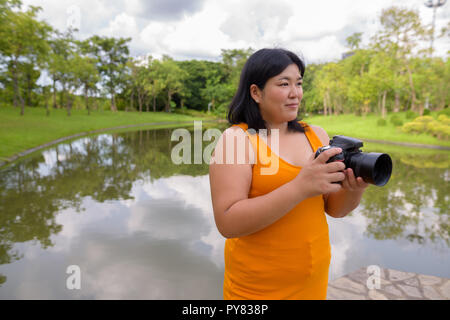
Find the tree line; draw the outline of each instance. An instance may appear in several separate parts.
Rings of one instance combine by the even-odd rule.
[[[354,33],[346,39],[348,50],[340,61],[317,65],[312,65],[309,69],[309,80],[304,88],[305,94],[306,110],[312,112],[322,110],[323,114],[336,114],[353,112],[357,114],[366,114],[370,112],[377,112],[384,118],[388,110],[394,112],[410,110],[421,115],[425,109],[432,110],[440,110],[448,107],[450,98],[450,60],[432,56],[434,48],[423,45],[428,42],[432,35],[433,28],[422,23],[416,11],[395,7],[391,7],[382,11],[380,18],[381,30],[371,37],[369,45],[361,46],[362,33]],[[450,22],[437,36],[450,38]]]
[[[251,48],[223,50],[219,62],[200,60],[177,61],[165,54],[160,60],[150,56],[143,58],[130,57],[129,38],[104,37],[96,35],[80,41],[74,37],[78,30],[71,29],[61,32],[36,18],[41,8],[32,6],[24,10],[20,0],[0,0],[0,100],[19,108],[22,116],[26,107],[45,107],[48,115],[51,108],[66,108],[69,116],[73,106],[86,109],[89,114],[92,109],[108,106],[113,112],[118,110],[148,112],[190,109],[212,112],[223,115],[237,88],[241,70],[248,57],[255,51]],[[303,110],[307,112],[329,114],[351,113],[362,114],[377,112],[384,116],[389,111],[411,110],[421,114],[427,109],[438,110],[448,107],[450,96],[450,63],[448,58],[433,57],[433,48],[421,49],[421,43],[431,37],[431,27],[422,24],[417,12],[406,9],[392,7],[382,11],[380,18],[382,28],[372,37],[369,45],[361,46],[362,33],[355,33],[347,38],[348,51],[340,61],[320,64],[309,64],[305,72]],[[449,37],[449,26],[437,36]],[[46,85],[39,78],[48,80]]]

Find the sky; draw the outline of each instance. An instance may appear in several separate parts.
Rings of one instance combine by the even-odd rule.
[[[282,47],[293,51],[302,56],[308,64],[340,60],[346,49],[346,38],[356,32],[363,32],[363,45],[369,44],[370,39],[380,27],[379,18],[382,10],[394,5],[405,8],[417,10],[424,24],[431,24],[432,20],[433,10],[424,6],[425,0],[378,0],[374,1],[336,0],[293,1],[281,0],[107,0],[22,0],[24,6],[33,5],[43,7],[39,17],[61,31],[66,30],[68,26],[76,26],[79,30],[75,38],[82,39],[95,35],[114,37],[130,37],[130,55],[135,57],[149,55],[159,59],[164,53],[178,60],[188,60],[193,59],[219,61],[222,49],[252,48],[256,50],[266,47]],[[438,8],[436,15],[436,30],[440,30],[450,19],[450,5],[448,1],[443,7]],[[448,38],[435,40],[436,56],[445,57],[450,49],[450,42]]]

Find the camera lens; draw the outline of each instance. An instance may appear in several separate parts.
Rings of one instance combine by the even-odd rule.
[[[388,181],[391,175],[392,171],[392,161],[389,155],[385,154],[381,154],[376,160],[374,170],[374,180],[376,185],[379,186],[384,186]]]
[[[388,154],[376,153],[365,153],[361,152],[352,155],[349,161],[349,167],[353,169],[355,176],[361,176],[365,182],[373,184],[379,186],[383,186],[387,183],[390,178],[392,171],[392,160]]]

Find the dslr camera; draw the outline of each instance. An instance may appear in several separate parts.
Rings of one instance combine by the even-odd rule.
[[[321,147],[316,151],[315,156],[316,157],[323,152],[331,148],[341,148],[342,152],[330,158],[327,163],[338,161],[344,162],[345,166],[352,169],[356,177],[361,177],[367,183],[373,184],[377,186],[384,186],[390,178],[392,171],[392,162],[391,158],[388,154],[380,153],[364,153],[359,148],[363,147],[363,142],[357,139],[340,135],[338,135],[333,137],[328,146]]]

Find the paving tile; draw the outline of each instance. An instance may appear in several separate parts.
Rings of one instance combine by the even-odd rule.
[[[439,293],[434,287],[430,286],[424,286],[422,289],[424,293],[425,298],[432,300],[442,300],[444,299],[442,295],[439,294]]]
[[[337,279],[331,283],[333,286],[339,288],[344,289],[355,292],[355,293],[366,294],[366,287],[364,282],[364,285],[360,284],[345,277],[341,278]]]
[[[363,267],[349,274],[335,280],[329,283],[327,295],[327,299],[334,300],[394,300],[413,300],[422,299],[445,300],[450,300],[450,279],[427,275],[423,275],[415,273],[383,268],[380,267],[380,288],[369,290],[367,286],[367,281],[372,274],[367,274],[367,267]]]
[[[421,275],[419,273],[418,277],[419,281],[420,281],[421,285],[425,286],[436,285],[441,283],[442,282],[442,278],[436,277],[437,276]]]
[[[442,295],[443,295],[445,299],[450,299],[450,280],[447,280],[443,285],[439,287],[439,289]]]
[[[388,300],[388,298],[380,292],[377,290],[369,290],[368,295],[369,298],[373,300]]]
[[[396,270],[389,269],[388,271],[389,275],[389,280],[394,281],[401,281],[414,277],[415,275],[414,273],[410,273]]]
[[[383,290],[390,294],[397,296],[403,296],[403,292],[392,285],[388,285],[388,286],[383,287]]]
[[[345,290],[341,290],[336,288],[329,287],[328,290],[327,295],[327,299],[330,300],[366,300],[365,294],[358,294],[349,292]]]
[[[415,276],[414,278],[410,278],[403,281],[403,283],[408,285],[411,286],[418,287],[420,286],[419,281]]]
[[[423,297],[418,288],[416,287],[406,285],[402,285],[401,284],[397,285],[406,295],[415,298],[423,298]]]

